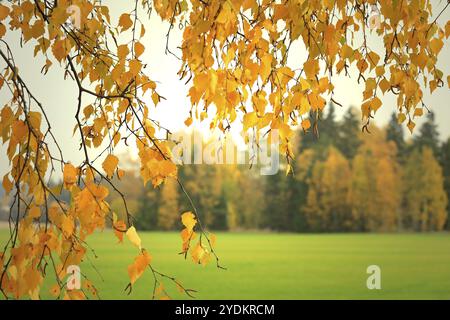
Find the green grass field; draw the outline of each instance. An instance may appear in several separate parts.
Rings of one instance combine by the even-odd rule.
[[[153,255],[153,266],[163,272],[176,277],[187,287],[198,290],[197,298],[202,299],[450,299],[450,234],[346,234],[316,235],[245,233],[217,233],[217,251],[226,270],[218,270],[213,262],[205,267],[194,265],[189,257],[186,261],[178,254],[181,244],[178,233],[140,233],[143,244]],[[102,277],[87,262],[81,266],[82,272],[88,275],[100,289],[101,299],[150,299],[153,287],[152,276],[148,273],[138,280],[130,296],[123,291],[128,282],[127,267],[137,252],[129,243],[118,244],[111,231],[106,230],[101,234],[92,235],[90,242],[98,257],[90,259],[95,265]],[[366,267],[373,264],[380,265],[382,274],[382,290],[367,290],[366,285]],[[174,298],[185,298],[167,283],[167,288]],[[7,234],[5,230],[0,230],[0,243],[4,243]],[[43,291],[45,297],[51,282],[45,284]]]

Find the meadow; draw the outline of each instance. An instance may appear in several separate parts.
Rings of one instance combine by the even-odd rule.
[[[222,263],[228,270],[216,269],[214,261],[205,267],[193,263],[189,257],[185,261],[183,256],[179,254],[181,243],[178,233],[141,232],[142,243],[152,254],[154,267],[160,271],[177,278],[184,286],[197,290],[196,297],[200,299],[450,299],[450,233],[422,234],[285,234],[263,233],[218,233],[216,247]],[[138,251],[126,240],[120,245],[109,229],[90,237],[90,243],[98,258],[92,256],[81,265],[82,272],[89,276],[100,290],[100,298],[105,299],[151,299],[153,287],[153,277],[149,271],[137,281],[129,296],[124,290],[128,282],[127,268]],[[368,290],[366,286],[366,267],[374,264],[381,267],[381,290]],[[184,298],[169,281],[165,281],[167,290],[176,299]],[[49,298],[48,288],[55,282],[50,280],[43,285],[43,298]],[[7,236],[7,230],[0,230],[0,243],[4,243]]]

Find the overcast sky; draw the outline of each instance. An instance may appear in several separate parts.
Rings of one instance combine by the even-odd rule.
[[[33,46],[27,45],[20,49],[17,34],[7,31],[6,41],[11,45],[20,73],[36,97],[42,102],[53,125],[53,129],[62,148],[66,159],[70,159],[73,163],[79,163],[83,157],[82,152],[78,151],[79,143],[79,136],[72,137],[72,130],[75,124],[74,116],[77,102],[77,91],[76,84],[69,78],[64,81],[62,68],[55,63],[46,76],[39,73],[46,60],[41,57],[33,58]],[[181,63],[173,56],[165,55],[165,36],[167,32],[168,24],[162,22],[154,12],[146,28],[147,32],[143,42],[146,48],[145,54],[141,57],[148,66],[146,70],[152,79],[158,81],[158,92],[168,99],[160,103],[155,110],[152,106],[153,118],[160,120],[163,125],[174,131],[183,127],[189,108],[189,100],[186,96],[188,88],[183,81],[179,81],[177,74]],[[424,101],[435,112],[440,133],[442,139],[446,139],[450,134],[450,115],[449,106],[450,96],[448,87],[446,82],[444,88],[438,88],[431,97],[428,90],[424,90]],[[343,115],[349,105],[360,107],[362,100],[363,84],[358,85],[355,76],[351,79],[336,76],[332,79],[335,86],[335,99],[343,104],[345,108],[337,108],[338,119]],[[377,112],[375,122],[381,126],[386,124],[396,104],[394,95],[388,94],[383,100],[383,107]],[[450,49],[446,40],[444,46],[439,57],[439,67],[444,73],[444,80],[450,72],[449,67]],[[131,10],[131,6],[125,6],[126,1],[103,1],[111,6],[112,21],[117,21],[120,13]],[[306,57],[306,51],[299,46],[293,48],[290,57],[290,63],[303,62]],[[5,147],[0,147],[0,179],[8,169],[8,161],[5,155]],[[175,49],[181,40],[181,33],[176,27],[171,34],[171,48]],[[9,98],[7,90],[2,89],[0,93],[0,101],[1,105]],[[441,26],[450,18],[450,10],[447,10],[439,19]],[[444,5],[446,1],[435,1],[435,12]],[[378,52],[383,52],[380,48],[380,44],[375,38],[374,45]],[[0,68],[4,69],[5,63],[0,60]],[[418,125],[423,122],[419,120]]]

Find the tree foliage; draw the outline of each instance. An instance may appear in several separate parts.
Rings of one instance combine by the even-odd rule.
[[[413,130],[415,117],[423,113],[423,90],[427,87],[432,92],[443,85],[444,75],[437,67],[437,57],[450,33],[450,24],[441,27],[431,15],[431,3],[422,0],[402,1],[381,0],[327,1],[215,0],[134,0],[132,12],[122,12],[117,19],[110,16],[109,8],[101,1],[73,0],[46,1],[15,0],[0,4],[0,56],[7,67],[1,72],[0,89],[11,97],[1,110],[0,132],[10,163],[10,171],[3,177],[3,188],[13,195],[15,211],[11,213],[11,236],[1,255],[1,291],[5,297],[39,297],[42,280],[52,269],[58,290],[53,291],[57,297],[80,298],[97,293],[95,287],[89,283],[88,290],[67,292],[63,281],[68,265],[80,263],[90,249],[86,242],[89,235],[111,222],[120,242],[125,236],[136,246],[137,256],[128,269],[130,277],[129,291],[146,269],[155,279],[154,297],[166,291],[160,287],[162,281],[173,281],[185,294],[192,294],[174,278],[154,269],[155,261],[141,243],[123,193],[113,183],[126,174],[113,150],[120,144],[136,144],[139,153],[142,182],[158,188],[167,178],[174,178],[191,204],[190,210],[182,215],[182,251],[197,263],[205,264],[212,256],[219,263],[213,247],[214,239],[204,229],[195,206],[177,174],[178,170],[170,153],[170,142],[155,136],[161,128],[152,118],[152,107],[165,98],[158,93],[157,83],[146,72],[142,54],[149,45],[142,40],[146,32],[144,17],[153,10],[168,23],[166,52],[178,56],[169,47],[170,32],[175,25],[183,26],[179,76],[188,83],[191,109],[185,124],[190,125],[193,117],[203,119],[212,116],[210,127],[227,131],[233,122],[241,121],[245,130],[253,128],[257,131],[279,130],[281,141],[280,152],[290,161],[293,157],[291,142],[293,127],[299,123],[304,130],[317,130],[317,120],[329,99],[334,100],[333,75],[350,73],[352,65],[356,66],[356,79],[365,83],[362,117],[367,130],[370,120],[382,104],[381,99],[384,94],[396,94],[398,120]],[[54,67],[64,68],[66,81],[71,81],[79,92],[72,111],[75,116],[74,132],[79,140],[84,159],[81,163],[73,163],[63,155],[46,114],[46,106],[21,76],[20,66],[16,65],[12,48],[4,39],[7,32],[20,34],[21,41],[34,45],[34,54],[45,58],[42,74]],[[308,53],[306,60],[289,65],[291,47],[297,43],[304,47]],[[113,212],[107,200],[110,190],[122,197],[124,212]],[[379,11],[380,25],[370,30],[371,4]],[[64,177],[60,188],[51,188],[48,181],[57,171]],[[379,52],[367,41],[371,32],[384,44]],[[70,201],[62,201],[61,190],[70,194]],[[33,222],[42,216],[46,223],[36,226]],[[79,15],[74,18],[71,6],[79,8]],[[307,119],[309,114],[317,119]]]
[[[410,216],[409,218],[415,230],[442,230],[446,222],[446,218],[447,214],[446,210],[448,202],[447,195],[443,188],[444,184],[444,180],[442,176],[442,169],[439,164],[434,155],[432,149],[425,147],[423,149],[415,151],[406,166],[405,170],[406,184],[405,183],[406,197],[406,202]]]

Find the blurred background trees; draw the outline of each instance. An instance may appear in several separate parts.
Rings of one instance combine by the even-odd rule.
[[[358,112],[351,107],[339,122],[335,118],[333,104],[326,115],[313,115],[321,118],[318,137],[311,132],[305,133],[297,131],[295,146],[297,150],[293,174],[286,175],[282,167],[277,175],[262,176],[256,168],[249,169],[248,165],[185,165],[179,168],[179,173],[191,195],[205,224],[212,230],[254,230],[259,229],[290,232],[381,232],[404,231],[436,231],[449,228],[448,215],[448,198],[450,194],[450,140],[440,143],[433,115],[428,115],[427,120],[413,139],[406,139],[394,115],[386,128],[379,128],[372,123],[370,127],[370,134],[361,132]],[[175,181],[170,181],[161,187],[154,189],[150,186],[143,188],[137,177],[128,173],[121,181],[133,206],[139,228],[149,230],[176,230],[180,228],[178,215],[180,211],[189,210],[189,204]],[[120,212],[120,201],[113,198],[114,210]]]
[[[285,169],[281,167],[277,175],[261,176],[259,169],[245,165],[185,165],[179,167],[179,173],[197,208],[202,221],[210,230],[269,230],[287,232],[358,232],[437,231],[450,228],[448,199],[450,195],[450,138],[441,144],[432,113],[413,138],[407,140],[394,114],[385,128],[379,128],[373,123],[370,127],[370,134],[361,132],[359,115],[355,108],[350,108],[340,121],[335,120],[334,108],[332,104],[327,114],[311,115],[311,119],[321,118],[318,137],[311,132],[297,131],[294,145],[297,155],[293,164],[294,172],[286,176]],[[125,192],[130,212],[134,213],[136,226],[142,230],[180,230],[179,213],[191,209],[188,200],[183,194],[176,180],[171,180],[155,189],[150,183],[144,188],[139,175],[139,164],[128,155],[126,173],[117,186]],[[119,216],[124,212],[123,203],[120,197],[114,198],[116,193],[110,192],[111,207]]]

